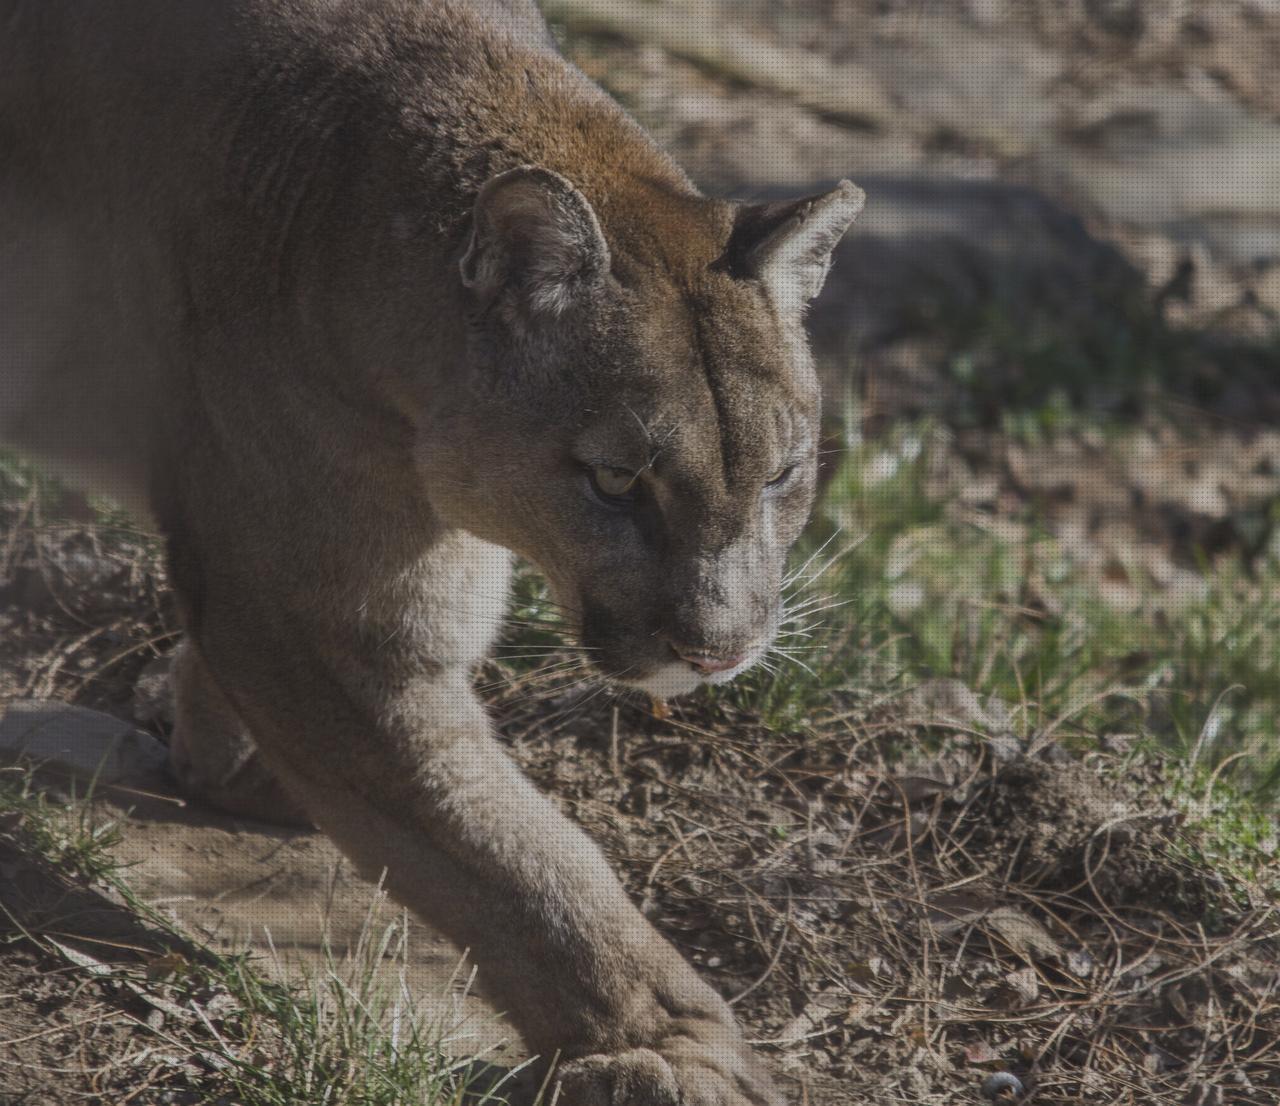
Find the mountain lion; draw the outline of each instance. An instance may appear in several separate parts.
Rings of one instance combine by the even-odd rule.
[[[558,54],[531,0],[0,0],[0,439],[60,463],[148,510],[163,534],[186,633],[177,668],[172,766],[183,784],[234,810],[312,819],[367,873],[476,957],[493,996],[532,1050],[559,1062],[561,1106],[740,1106],[780,1101],[721,999],[642,918],[594,845],[522,777],[495,741],[470,677],[501,627],[513,553],[538,565],[601,675],[665,698],[730,679],[760,659],[777,629],[784,557],[803,526],[814,494],[819,393],[800,320],[863,196],[851,183],[795,203],[746,206],[704,197],[618,106]]]

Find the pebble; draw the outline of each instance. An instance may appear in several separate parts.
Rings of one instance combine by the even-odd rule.
[[[984,1079],[980,1089],[983,1096],[989,1099],[995,1099],[1001,1096],[1006,1092],[1012,1092],[1013,1097],[1021,1097],[1025,1092],[1024,1085],[1017,1076],[1009,1072],[997,1072]]]

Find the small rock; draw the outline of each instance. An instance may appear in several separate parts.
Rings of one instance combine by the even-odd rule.
[[[1035,1002],[1039,995],[1039,977],[1035,968],[1030,966],[1005,975],[1005,981],[1016,994],[1025,1006]]]
[[[1018,1077],[1008,1072],[999,1072],[986,1077],[981,1086],[981,1092],[987,1099],[994,1099],[1007,1095],[1013,1097],[1021,1097],[1025,1092],[1024,1086]]]
[[[108,784],[158,773],[166,763],[167,751],[159,741],[124,721],[104,713],[52,700],[29,700],[11,703],[0,721],[0,756],[11,760],[22,759],[49,766],[82,778]]]
[[[1071,972],[1081,979],[1086,979],[1093,973],[1098,965],[1090,953],[1084,948],[1067,949],[1066,956],[1066,965]]]

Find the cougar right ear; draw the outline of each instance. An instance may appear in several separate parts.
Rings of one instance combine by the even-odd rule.
[[[831,264],[833,251],[865,203],[865,193],[846,179],[828,193],[783,203],[747,205],[738,208],[725,258],[732,272],[759,280],[782,312],[800,312],[821,289]]]
[[[461,282],[479,298],[488,300],[506,293],[531,316],[559,316],[570,308],[609,271],[610,254],[594,211],[585,197],[564,176],[536,166],[525,166],[496,175],[483,185],[474,203],[470,240],[460,263]]]

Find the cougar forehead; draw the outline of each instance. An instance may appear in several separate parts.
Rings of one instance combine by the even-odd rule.
[[[605,385],[593,406],[597,412],[583,434],[583,443],[605,454],[612,448],[637,470],[650,465],[661,479],[654,488],[667,512],[678,512],[681,500],[694,504],[705,516],[693,533],[708,538],[749,514],[764,482],[790,460],[804,454],[813,444],[818,407],[818,385],[806,349],[794,347],[761,292],[712,271],[691,287],[640,297],[631,309],[638,347],[635,359],[600,366]]]
[[[568,502],[532,559],[546,571],[563,603],[579,614],[581,639],[606,673],[662,696],[684,693],[707,679],[679,657],[688,653],[742,659],[728,670],[731,675],[757,661],[777,629],[778,588],[786,555],[809,513],[817,431],[818,387],[806,349],[796,345],[761,290],[710,270],[697,282],[653,281],[625,298],[625,308],[591,352],[567,443],[570,460],[582,466],[605,465],[636,473],[642,496],[626,518],[603,513],[587,492]],[[790,489],[775,495],[766,486],[789,468],[799,469]]]

